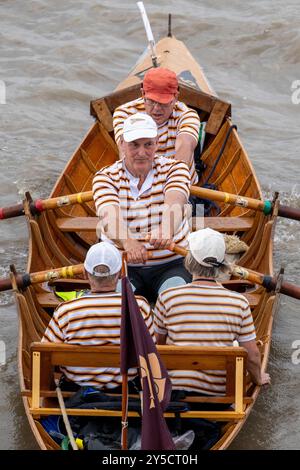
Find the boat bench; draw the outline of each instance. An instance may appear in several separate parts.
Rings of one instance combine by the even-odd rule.
[[[242,232],[250,230],[253,224],[254,217],[204,217],[206,218],[201,218],[199,228],[204,228],[208,227],[221,232]],[[62,217],[56,219],[57,228],[63,232],[95,232],[99,221],[98,217]],[[193,217],[193,226],[196,222]],[[202,226],[204,220],[204,227]]]
[[[167,346],[157,346],[162,360],[168,370],[226,370],[226,396],[211,396],[207,397],[195,396],[188,397],[184,401],[190,402],[211,403],[212,411],[193,410],[180,413],[181,418],[203,418],[222,421],[242,419],[245,415],[245,407],[247,403],[251,402],[251,398],[246,396],[245,364],[247,352],[244,348],[238,347],[181,347]],[[51,406],[41,406],[41,398],[49,399],[56,396],[54,380],[54,367],[59,365],[89,367],[120,367],[120,346],[76,346],[67,344],[35,342],[31,344],[32,374],[31,389],[23,393],[29,395],[31,403],[30,412],[35,417],[45,415],[57,415],[62,413],[55,403]],[[96,409],[79,409],[74,408],[65,410],[68,415],[85,416],[121,416],[121,411],[116,411]],[[220,411],[212,409],[214,403],[224,403],[233,404],[233,408]],[[176,417],[174,412],[166,412],[164,417],[171,418]],[[136,412],[130,411],[127,416],[136,418],[140,415]],[[70,396],[70,392],[63,392],[64,396]]]

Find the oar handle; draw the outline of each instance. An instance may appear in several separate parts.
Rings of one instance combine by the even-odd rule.
[[[23,203],[20,203],[13,206],[11,206],[4,208],[0,208],[0,220],[16,217],[24,215],[24,208]]]
[[[280,216],[286,218],[295,220],[300,221],[300,209],[295,208],[287,206],[282,205],[280,204],[278,208],[278,216]]]
[[[188,251],[188,250],[174,243],[175,244],[170,245],[169,249],[177,254],[178,254],[185,257],[187,255]]]

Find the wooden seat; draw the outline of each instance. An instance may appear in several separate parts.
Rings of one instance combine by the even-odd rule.
[[[61,217],[56,219],[56,224],[59,229],[63,232],[95,232],[99,219],[98,217],[65,217],[67,218]]]
[[[253,221],[253,217],[208,217],[202,218],[201,216],[199,223],[199,227],[196,223],[196,218],[193,218],[193,228],[194,230],[202,228],[206,228],[208,227],[212,229],[216,230],[220,232],[241,232],[248,231],[252,227]],[[204,220],[204,226],[202,225]]]
[[[250,230],[253,224],[253,217],[206,217],[200,219],[198,228],[204,228],[208,227],[221,232],[242,232]],[[62,217],[56,219],[57,227],[63,232],[95,232],[99,219],[96,217]],[[195,218],[193,218],[193,226],[195,229],[196,222]]]
[[[58,299],[53,292],[48,292],[44,293],[40,293],[36,294],[39,305],[44,308],[56,308],[60,302],[62,301]]]
[[[181,413],[181,417],[204,418],[223,421],[241,419],[245,416],[244,405],[249,402],[249,398],[245,396],[245,369],[244,365],[247,355],[246,349],[239,347],[191,347],[159,346],[158,348],[161,358],[168,370],[226,370],[226,393],[224,397],[189,397],[188,401],[195,401],[215,403],[234,403],[234,409],[219,411],[189,411]],[[60,409],[55,407],[41,407],[41,397],[50,396],[54,389],[53,372],[56,365],[90,367],[120,367],[120,348],[116,346],[76,346],[64,344],[35,342],[31,344],[32,366],[32,380],[30,413],[35,416],[62,414]],[[121,411],[116,411],[96,409],[75,409],[67,409],[67,415],[90,416],[121,416]],[[138,412],[129,412],[130,417],[139,417]],[[175,413],[167,412],[165,417],[175,417]]]

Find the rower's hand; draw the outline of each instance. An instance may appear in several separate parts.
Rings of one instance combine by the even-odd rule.
[[[174,246],[174,243],[172,239],[168,238],[164,235],[160,229],[152,231],[150,234],[147,234],[146,240],[152,245],[154,249],[158,250],[159,249],[163,250],[164,249],[168,249]]]
[[[261,375],[261,381],[260,385],[267,385],[271,384],[271,378],[269,374],[264,372],[262,372]]]
[[[124,250],[126,251],[127,255],[127,262],[130,264],[137,264],[141,263],[145,264],[148,258],[147,251],[147,250],[143,244],[137,240],[133,239],[127,239],[123,244]]]

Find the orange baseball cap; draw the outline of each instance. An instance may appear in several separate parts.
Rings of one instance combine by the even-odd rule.
[[[145,97],[161,103],[165,104],[169,102],[173,99],[175,94],[178,90],[178,82],[176,74],[172,71],[165,68],[159,67],[157,68],[152,68],[145,74],[143,82],[143,88],[145,95]]]

